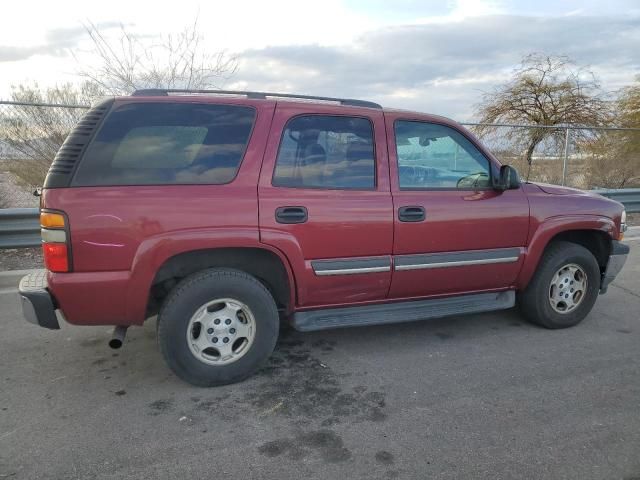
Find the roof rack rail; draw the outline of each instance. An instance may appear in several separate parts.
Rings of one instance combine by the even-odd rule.
[[[343,105],[381,109],[382,106],[373,102],[363,100],[315,96],[280,93],[245,91],[223,90],[202,90],[180,89],[141,89],[133,92],[131,96],[167,96],[172,93],[185,94],[207,94],[230,95],[242,95],[252,99],[265,99],[269,97],[276,98],[286,98],[306,100],[315,100],[337,102]]]

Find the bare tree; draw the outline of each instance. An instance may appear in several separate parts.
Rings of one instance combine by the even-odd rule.
[[[11,100],[17,104],[4,106],[0,112],[0,140],[3,144],[2,159],[6,160],[7,169],[27,185],[41,185],[51,162],[71,129],[85,113],[86,108],[44,106],[48,104],[71,105],[76,106],[89,105],[100,93],[94,84],[84,83],[79,87],[69,84],[43,89],[35,83],[31,85],[12,86]]]
[[[636,83],[628,87],[623,89],[619,98],[619,105],[621,126],[632,128],[640,128],[640,74],[636,78]]]
[[[177,34],[170,34],[153,37],[136,35],[121,24],[118,39],[111,38],[97,24],[89,22],[85,26],[93,46],[92,55],[93,62],[78,58],[78,52],[72,52],[83,68],[79,73],[84,82],[79,86],[67,84],[52,88],[40,89],[37,84],[15,87],[10,98],[16,102],[36,104],[48,103],[52,104],[87,105],[103,95],[126,95],[139,88],[184,88],[199,89],[216,87],[230,77],[237,69],[237,59],[223,51],[207,52],[196,20]],[[6,167],[24,183],[30,185],[41,185],[51,162],[70,131],[84,113],[84,109],[25,105],[14,105],[0,109],[0,159],[11,160]]]
[[[617,102],[617,123],[622,127],[640,129],[640,74],[636,78],[636,83],[622,90]],[[640,132],[636,131],[630,131],[626,133],[625,150],[627,154],[636,158],[640,165]]]
[[[511,80],[484,94],[481,102],[476,108],[476,115],[480,123],[506,123],[542,126],[582,125],[597,126],[605,124],[610,120],[609,105],[602,97],[599,84],[593,73],[583,68],[577,68],[568,57],[532,54],[523,58],[519,67],[515,69]],[[547,139],[562,141],[563,131],[545,128],[532,129],[510,129],[506,136],[522,148],[525,160],[530,166],[535,149]],[[490,126],[479,126],[476,131],[481,135],[497,132],[495,128]]]
[[[588,156],[586,160],[584,170],[589,188],[628,188],[640,186],[640,157],[637,152],[633,154],[629,148],[630,137],[635,136],[637,142],[640,137],[640,132],[630,132],[610,131],[600,136],[595,140],[584,145],[583,150]]]
[[[614,188],[636,187],[640,186],[640,130],[622,130],[620,131],[610,131],[585,144],[585,151],[590,155],[587,172],[591,186]],[[621,90],[615,103],[615,122],[619,127],[634,129],[640,129],[640,76],[638,76],[635,84]]]
[[[168,34],[153,38],[137,35],[121,24],[118,39],[111,38],[96,24],[89,22],[85,26],[93,45],[93,53],[98,57],[98,65],[85,67],[78,73],[85,79],[99,86],[105,93],[117,95],[130,94],[136,89],[151,88],[175,88],[196,89],[215,88],[232,76],[237,68],[237,59],[223,50],[215,52],[207,52],[203,43],[203,36],[198,29],[198,17],[193,23],[177,34]]]

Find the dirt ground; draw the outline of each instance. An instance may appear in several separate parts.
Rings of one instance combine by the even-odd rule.
[[[38,268],[43,268],[42,252],[40,247],[33,248],[11,249],[0,250],[0,271],[11,270],[18,270]]]
[[[18,181],[13,174],[3,170],[3,164],[0,160],[0,208],[11,208],[34,207],[38,207],[39,199],[33,195],[31,190],[24,186],[20,186]]]

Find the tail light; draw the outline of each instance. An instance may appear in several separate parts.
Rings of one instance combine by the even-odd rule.
[[[67,223],[64,215],[60,213],[50,212],[41,212],[40,217],[42,244],[45,267],[52,272],[70,272],[70,263],[68,243],[69,244]]]

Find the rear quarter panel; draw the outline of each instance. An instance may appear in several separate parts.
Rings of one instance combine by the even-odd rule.
[[[84,187],[45,189],[42,196],[43,207],[64,211],[68,215],[73,263],[73,273],[49,273],[49,287],[69,322],[81,324],[127,324],[143,322],[150,285],[157,270],[169,257],[184,251],[220,247],[259,246],[257,186],[259,173],[275,102],[256,102],[256,121],[246,152],[235,179],[226,185],[183,185]],[[234,99],[228,103],[248,104]]]

